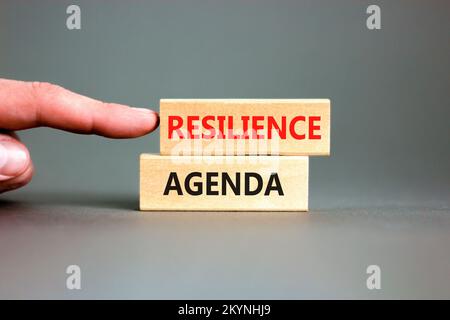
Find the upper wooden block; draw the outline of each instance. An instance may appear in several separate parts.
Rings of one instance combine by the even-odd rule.
[[[160,151],[162,155],[304,155],[317,156],[330,154],[330,100],[326,99],[160,99]]]

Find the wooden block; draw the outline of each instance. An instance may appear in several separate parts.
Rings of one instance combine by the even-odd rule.
[[[140,210],[165,211],[185,210],[190,211],[308,211],[308,157],[300,156],[283,157],[271,156],[186,156],[182,157],[142,154],[140,158]]]
[[[186,99],[161,99],[160,104],[160,151],[162,155],[268,155],[310,155],[314,156],[330,154],[330,100],[325,99]]]

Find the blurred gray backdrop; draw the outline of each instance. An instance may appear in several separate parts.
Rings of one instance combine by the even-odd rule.
[[[393,200],[413,194],[428,198],[443,193],[450,195],[450,3],[446,1],[377,1],[382,10],[382,30],[370,31],[366,27],[368,1],[107,1],[0,1],[0,76],[13,79],[49,81],[98,99],[158,109],[160,98],[330,98],[332,102],[332,157],[311,160],[311,207],[320,207],[322,201],[352,198],[356,201],[382,196]],[[138,193],[138,153],[159,151],[159,132],[134,141],[111,141],[103,138],[78,136],[47,129],[37,129],[22,133],[23,140],[30,148],[36,168],[36,176],[27,190],[121,192]],[[66,28],[66,7],[73,2],[81,7],[82,30],[72,32]]]
[[[159,98],[330,98],[332,102],[331,158],[312,158],[310,169],[310,210],[388,206],[392,208],[427,207],[448,212],[450,189],[450,1],[289,1],[247,0],[209,1],[192,0],[150,1],[2,1],[0,5],[0,77],[13,79],[49,81],[94,98],[158,110]],[[18,133],[30,149],[36,169],[34,180],[24,189],[1,197],[33,206],[32,194],[39,194],[46,201],[74,201],[83,204],[83,199],[103,199],[106,208],[115,202],[123,208],[133,210],[137,207],[138,189],[138,155],[144,152],[159,153],[159,131],[140,139],[114,141],[99,137],[76,135],[43,128]],[[71,31],[66,28],[66,8],[70,3],[81,6],[81,30]],[[370,3],[381,6],[382,30],[368,31],[366,8]],[[283,295],[274,290],[276,297],[296,297],[295,293]],[[19,290],[16,295],[27,294]]]

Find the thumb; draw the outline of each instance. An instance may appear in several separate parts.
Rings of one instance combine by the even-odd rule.
[[[14,134],[0,134],[0,193],[18,188],[26,184],[31,180],[33,172],[33,167],[29,153],[27,149],[18,139]]]

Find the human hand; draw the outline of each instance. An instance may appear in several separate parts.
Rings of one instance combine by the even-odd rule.
[[[95,134],[112,138],[130,138],[142,136],[155,130],[159,123],[159,118],[157,113],[148,109],[136,108],[118,104],[101,102],[75,93],[56,85],[40,82],[26,82],[4,79],[0,79],[0,193],[16,189],[25,185],[31,180],[33,173],[33,165],[28,151],[25,145],[21,143],[13,131],[32,128],[41,126],[45,126],[81,134]]]

